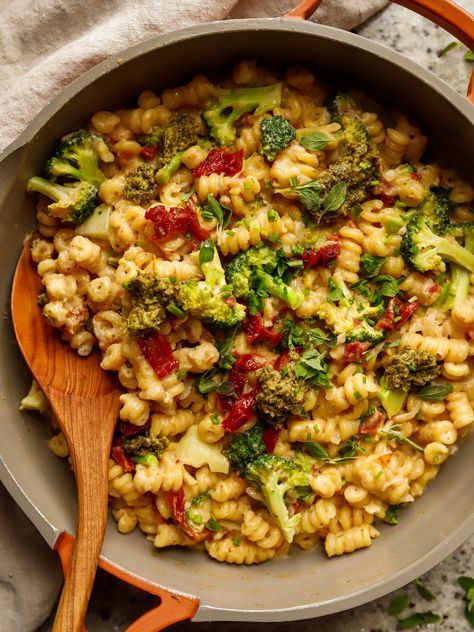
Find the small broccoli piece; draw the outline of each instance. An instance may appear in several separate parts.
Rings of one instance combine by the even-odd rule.
[[[157,458],[167,447],[170,441],[165,437],[153,437],[146,435],[137,436],[126,438],[124,437],[122,441],[122,446],[127,455],[134,457],[145,457],[149,455],[153,455]]]
[[[254,461],[260,456],[266,453],[266,447],[263,439],[264,425],[259,423],[254,426],[248,431],[239,433],[235,435],[232,442],[227,449],[226,454],[233,466],[240,472],[244,472],[249,464]]]
[[[211,135],[219,145],[232,145],[236,138],[235,122],[245,113],[252,112],[258,116],[280,105],[281,101],[281,83],[268,86],[232,90],[225,95],[211,108],[203,112],[203,117],[209,128]]]
[[[161,324],[166,318],[166,314],[164,304],[172,304],[175,300],[175,289],[168,279],[155,278],[154,276],[145,274],[140,274],[127,284],[126,288],[130,292],[132,300],[132,307],[127,320],[127,324],[128,330],[131,335],[143,335],[158,329]]]
[[[364,310],[363,306],[355,304],[348,307],[344,305],[337,306],[331,303],[323,303],[317,310],[316,316],[324,321],[335,335],[345,334],[346,342],[369,342],[372,346],[384,340],[386,334],[383,330],[377,329],[369,323],[363,318]]]
[[[245,319],[245,306],[236,302],[226,283],[224,270],[220,261],[217,249],[213,241],[209,240],[202,243],[199,255],[199,260],[205,281],[197,281],[193,280],[184,282],[178,285],[177,292],[177,300],[179,307],[217,327],[232,327]]]
[[[287,196],[296,196],[311,216],[317,221],[332,221],[337,217],[349,214],[352,208],[367,199],[368,191],[378,173],[380,160],[378,149],[369,137],[365,128],[361,121],[343,116],[343,138],[339,145],[337,157],[317,179],[300,184],[289,188],[276,191]]]
[[[99,188],[102,183],[105,179],[105,176],[99,168],[99,155],[97,149],[97,143],[103,141],[103,137],[84,131],[78,131],[63,138],[53,155],[46,164],[45,169],[46,175],[48,179],[55,180],[58,178],[70,178],[89,183]]]
[[[352,115],[353,117],[358,114],[358,109],[354,100],[351,96],[346,93],[340,92],[334,92],[328,99],[326,106],[333,121],[341,124],[343,116]]]
[[[297,309],[305,299],[303,293],[292,288],[284,282],[281,278],[274,276],[274,272],[280,263],[277,252],[267,246],[259,245],[241,253],[234,258],[226,269],[226,277],[236,297],[249,297],[252,293],[260,297],[267,294],[278,297],[292,309]]]
[[[198,142],[200,133],[203,129],[202,121],[197,113],[193,112],[178,112],[173,115],[168,124],[164,127],[158,127],[153,129],[150,134],[137,138],[141,144],[149,146],[158,145],[158,154],[157,156],[159,167],[169,163],[176,154],[185,150]]]
[[[96,206],[98,195],[98,189],[92,184],[85,182],[76,182],[62,185],[45,179],[40,177],[34,176],[28,181],[27,188],[27,192],[38,192],[53,200],[53,203],[49,204],[47,208],[50,215],[58,218],[64,222],[71,222],[75,224],[80,224],[92,214]]]
[[[260,124],[260,136],[261,150],[263,154],[270,162],[274,161],[279,151],[287,147],[296,137],[296,130],[288,120],[278,114],[269,118],[264,118]]]
[[[131,201],[141,206],[145,206],[149,202],[157,196],[157,185],[155,181],[154,169],[151,165],[145,164],[139,164],[135,170],[127,174],[123,190],[126,198]]]
[[[380,379],[379,390],[377,395],[388,416],[392,417],[401,411],[407,397],[407,393],[401,389],[391,390],[387,387],[384,376]]]
[[[400,251],[403,258],[409,266],[421,272],[433,271],[439,273],[446,269],[445,261],[450,261],[472,272],[474,271],[474,254],[457,242],[450,232],[450,227],[446,224],[443,198],[439,198],[436,193],[432,193],[411,218],[407,224],[406,231],[402,238]]]
[[[215,327],[232,327],[245,319],[245,306],[236,302],[225,283],[225,275],[214,242],[207,241],[202,244],[200,252],[200,263],[205,280],[199,281],[193,280],[173,283],[170,279],[156,278],[152,275],[140,274],[127,284],[127,288],[132,296],[132,309],[126,322],[131,335],[139,335],[157,329],[164,319],[167,310],[173,313],[181,310],[204,320]]]
[[[294,461],[272,455],[264,454],[248,465],[245,476],[258,490],[262,495],[267,508],[279,525],[287,542],[292,543],[298,525],[301,520],[301,514],[290,515],[290,511],[285,501],[291,501],[303,495],[312,493],[309,483],[309,474]]]
[[[283,426],[285,420],[291,415],[301,414],[306,396],[308,392],[308,386],[305,380],[296,376],[294,362],[289,362],[281,372],[268,365],[264,366],[258,373],[259,379],[259,390],[256,399],[256,410],[259,417],[275,427],[279,428]]]
[[[412,386],[424,386],[440,375],[440,368],[434,355],[426,351],[414,350],[407,346],[403,353],[391,357],[385,369],[384,378],[386,386],[389,390],[400,390],[408,392]]]
[[[181,167],[182,161],[182,157],[184,152],[180,151],[173,156],[168,163],[167,163],[158,170],[155,175],[155,182],[160,185],[166,184],[170,179],[173,174]]]
[[[449,279],[443,287],[440,295],[433,306],[446,310],[451,310],[455,307],[462,304],[467,298],[469,294],[470,282],[470,272],[464,268],[455,263],[449,263]],[[447,228],[447,232],[452,235],[464,237],[464,247],[469,253],[474,253],[474,224],[466,222],[464,223],[454,224],[450,223]]]
[[[254,269],[260,269],[267,272],[271,272],[275,269],[277,264],[275,251],[269,247],[261,244],[242,252],[232,259],[225,272],[226,277],[230,285],[232,285],[234,293],[238,297],[247,295],[251,290],[252,274]]]

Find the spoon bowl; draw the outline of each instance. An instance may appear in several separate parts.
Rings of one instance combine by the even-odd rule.
[[[46,321],[37,302],[37,298],[42,286],[30,257],[30,241],[24,244],[16,269],[13,282],[11,303],[13,324],[19,347],[35,379],[49,401],[68,444],[77,487],[78,501],[78,520],[74,547],[56,616],[53,632],[76,632],[80,630],[84,621],[96,571],[96,567],[105,532],[108,494],[108,463],[113,434],[120,407],[119,395],[122,391],[114,376],[100,368],[99,359],[95,353],[82,359],[63,342],[58,334]]]

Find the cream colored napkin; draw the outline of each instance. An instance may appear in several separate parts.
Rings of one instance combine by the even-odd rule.
[[[228,18],[282,16],[297,4],[297,0],[181,0],[175,3],[164,0],[31,0],[0,0],[0,151],[13,141],[37,113],[66,85],[111,54],[158,34],[181,27]],[[325,0],[313,18],[317,21],[348,29],[355,27],[384,6],[387,0]]]
[[[0,151],[10,144],[42,108],[63,88],[74,79],[113,53],[163,32],[198,23],[231,18],[282,16],[297,4],[297,0],[182,0],[175,2],[163,0],[23,0],[0,0]],[[61,582],[58,561],[28,520],[16,506],[0,484],[0,570],[0,632],[34,632],[52,609]],[[387,0],[325,0],[314,19],[323,23],[348,29],[358,25],[384,6]]]

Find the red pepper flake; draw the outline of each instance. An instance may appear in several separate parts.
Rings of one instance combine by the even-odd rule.
[[[140,152],[140,156],[146,160],[150,161],[154,159],[158,153],[158,149],[157,145],[153,145],[151,146],[145,146],[141,148]]]
[[[135,464],[125,453],[123,449],[122,445],[116,445],[112,447],[111,454],[112,458],[116,463],[122,467],[123,471],[127,473],[135,471]]]
[[[335,260],[339,256],[341,248],[339,241],[331,240],[322,246],[319,250],[307,249],[302,256],[303,265],[305,268],[317,266],[327,266],[328,263]]]
[[[362,358],[362,354],[370,347],[370,342],[363,342],[354,341],[346,344],[344,350],[344,358],[346,362],[360,362]]]
[[[171,346],[166,337],[158,332],[155,332],[146,337],[140,337],[138,340],[140,348],[143,354],[152,367],[158,377],[161,378],[166,376],[178,367],[178,361],[173,355]]]
[[[411,173],[411,179],[415,180],[416,181],[421,181],[422,177],[421,174],[415,171]]]
[[[145,214],[145,218],[153,223],[154,227],[154,234],[152,239],[158,242],[173,235],[190,233],[196,240],[203,241],[209,237],[209,233],[200,226],[196,210],[196,203],[193,197],[191,197],[184,208],[177,207],[173,207],[168,210],[162,205],[157,205],[147,210]]]
[[[273,453],[279,437],[280,431],[279,429],[272,427],[267,427],[264,431],[262,437],[264,443],[266,447],[266,451],[269,453]]]
[[[214,148],[209,153],[205,159],[196,167],[192,170],[195,177],[208,176],[214,173],[219,174],[223,173],[228,176],[234,176],[242,170],[243,162],[243,149],[233,153],[224,148]]]
[[[441,286],[435,283],[433,284],[427,288],[427,292],[430,294],[438,294],[441,290]]]
[[[376,328],[389,331],[400,328],[403,323],[405,322],[415,313],[419,306],[419,302],[416,301],[404,303],[397,297],[390,299],[390,300],[383,316],[379,320],[376,325]]]
[[[379,411],[375,411],[373,414],[365,418],[359,428],[359,434],[368,434],[372,436],[376,436],[378,427],[384,419],[384,415]]]
[[[268,342],[273,345],[279,344],[283,338],[283,334],[280,332],[273,332],[264,326],[262,316],[258,313],[254,315],[248,315],[243,324],[243,328],[247,335],[247,343],[252,344],[255,342]]]
[[[254,406],[257,394],[257,384],[251,391],[239,397],[232,405],[226,416],[222,422],[222,427],[228,432],[234,432],[241,428],[253,415],[253,406]]]
[[[128,421],[124,420],[120,420],[118,426],[118,430],[123,436],[127,437],[132,436],[141,432],[147,429],[151,426],[151,416],[144,425],[140,426],[133,424]]]

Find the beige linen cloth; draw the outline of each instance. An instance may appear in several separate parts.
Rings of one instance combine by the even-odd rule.
[[[74,79],[113,53],[158,34],[194,24],[230,18],[282,16],[297,4],[297,0],[183,0],[176,2],[165,0],[0,0],[0,150],[8,146],[34,117],[57,93]],[[53,605],[61,583],[58,560],[0,484],[0,626],[0,632],[33,632],[47,617]],[[325,0],[313,20],[347,29],[354,28],[383,7],[387,0]]]

